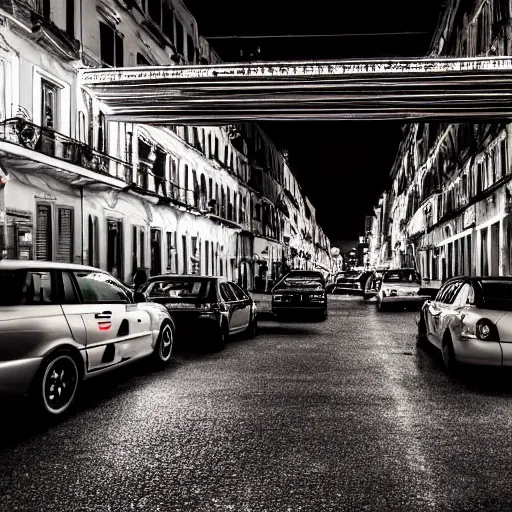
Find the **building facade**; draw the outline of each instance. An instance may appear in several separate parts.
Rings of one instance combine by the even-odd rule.
[[[512,185],[511,180],[510,153],[512,125],[504,123],[460,124],[431,123],[410,124],[404,127],[404,133],[391,174],[392,188],[382,195],[375,209],[370,244],[370,260],[375,265],[406,267],[416,267],[432,286],[438,287],[448,278],[458,275],[512,275],[512,244],[510,214]],[[512,47],[510,2],[502,0],[451,0],[447,2],[431,47],[431,56],[462,57],[511,55]]]
[[[150,273],[192,273],[225,275],[249,289],[268,289],[286,268],[313,268],[318,265],[329,265],[329,241],[317,224],[312,206],[303,194],[287,160],[256,123],[221,127],[177,126],[160,127],[107,121],[102,105],[78,87],[77,75],[79,68],[220,63],[220,59],[205,39],[199,35],[196,21],[180,0],[22,0],[15,2],[0,0],[0,243],[3,257],[83,263],[101,267],[129,284],[138,268]]]

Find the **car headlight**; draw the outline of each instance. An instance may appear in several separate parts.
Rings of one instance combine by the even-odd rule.
[[[390,290],[388,289],[382,289],[382,292],[383,296],[387,297],[388,296],[390,295]]]

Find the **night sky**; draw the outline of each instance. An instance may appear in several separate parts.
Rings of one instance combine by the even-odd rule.
[[[229,62],[245,60],[239,55],[242,49],[246,55],[260,46],[258,58],[245,57],[246,60],[315,60],[382,57],[417,57],[426,55],[438,20],[443,0],[431,0],[420,2],[408,0],[338,2],[319,0],[301,6],[296,0],[261,0],[257,1],[219,0],[212,2],[201,0],[185,0],[185,4],[196,18],[200,34],[207,38],[223,60]],[[355,239],[364,230],[364,216],[370,214],[381,192],[390,185],[389,173],[397,151],[403,123],[383,121],[375,122],[340,121],[322,122],[303,121],[259,123],[280,149],[288,149],[291,165],[304,191],[317,210],[317,219],[331,240]],[[213,39],[220,36],[317,35],[380,33],[385,32],[427,32],[425,34],[361,37],[356,36],[320,38],[239,39]]]

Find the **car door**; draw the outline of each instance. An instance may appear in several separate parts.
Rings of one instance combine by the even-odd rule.
[[[150,351],[152,339],[150,317],[148,312],[137,308],[137,304],[133,304],[124,287],[108,274],[103,272],[90,270],[62,272],[62,284],[65,300],[62,308],[73,332],[85,329],[87,362],[88,371],[96,371],[128,360]]]
[[[233,282],[228,282],[233,291],[237,299],[237,315],[239,316],[240,324],[240,329],[245,329],[248,327],[251,320],[251,299],[237,284]]]
[[[429,305],[429,316],[431,321],[429,338],[436,346],[440,347],[445,330],[448,323],[454,313],[453,308],[453,302],[459,290],[463,284],[462,280],[447,283],[446,289]]]
[[[230,332],[237,332],[240,328],[241,321],[240,316],[238,312],[238,301],[234,292],[229,285],[228,282],[224,281],[219,284],[219,290],[221,298],[224,302],[228,310],[228,316],[229,328]]]

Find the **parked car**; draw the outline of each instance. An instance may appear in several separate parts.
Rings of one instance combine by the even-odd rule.
[[[66,412],[72,405],[80,382],[146,356],[151,356],[158,365],[166,365],[170,361],[174,346],[175,326],[167,311],[161,305],[149,303],[135,304],[132,292],[109,274],[94,267],[38,261],[17,261],[1,260],[0,265],[0,393],[29,395],[45,414],[56,417]]]
[[[421,278],[417,270],[400,268],[384,271],[382,276],[382,280],[377,295],[377,307],[379,311],[382,311],[391,305],[397,305],[406,306],[419,307],[430,297],[419,294],[421,283]]]
[[[272,313],[277,317],[292,313],[302,313],[306,312],[314,314],[321,319],[327,319],[327,294],[324,277],[321,272],[316,271],[292,270],[277,283],[272,290]]]
[[[346,271],[338,273],[335,279],[335,284],[333,290],[333,294],[342,293],[363,295],[368,280],[373,275],[373,271],[363,270],[355,270],[351,271]]]
[[[454,370],[459,363],[475,365],[496,366],[512,366],[512,277],[457,277],[449,280],[442,286],[434,300],[426,301],[418,316],[418,338],[421,343],[428,341],[441,351],[444,364],[448,371]]]
[[[173,317],[176,325],[177,339],[182,342],[188,337],[194,337],[201,336],[210,338],[212,347],[219,350],[224,347],[229,336],[243,332],[250,336],[255,336],[257,328],[257,307],[250,295],[236,284],[224,277],[215,277],[192,275],[161,275],[152,277],[140,288],[140,292],[146,299],[163,305]]]

